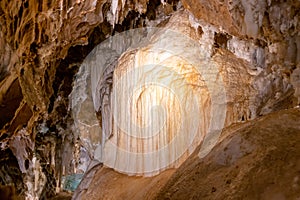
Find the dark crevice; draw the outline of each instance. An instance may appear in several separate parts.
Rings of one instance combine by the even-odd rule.
[[[5,67],[3,66],[1,66],[0,69],[0,83],[8,74],[8,73]]]
[[[42,12],[42,1],[40,1],[36,2],[38,3],[38,11],[41,12]]]
[[[84,46],[81,45],[75,46],[69,48],[68,53],[65,59],[61,60],[59,66],[56,70],[55,79],[52,86],[54,93],[50,98],[50,102],[48,108],[48,113],[51,113],[53,110],[55,100],[61,93],[66,100],[72,89],[72,85],[74,77],[78,70],[80,66],[75,63],[82,63],[84,59],[92,50],[98,44],[106,39],[105,35],[111,32],[111,26],[106,20],[98,26],[93,29],[88,40],[89,41],[88,45]],[[57,107],[62,110],[65,116],[67,113],[67,109],[62,109],[62,107]]]
[[[29,5],[28,1],[25,1],[24,4],[24,8],[28,8],[29,6]]]
[[[18,16],[19,20],[21,20],[23,13],[23,7],[21,5],[19,12],[18,11]]]
[[[0,185],[12,185],[15,187],[17,195],[18,194],[23,194],[26,189],[26,187],[22,180],[23,175],[19,168],[18,162],[16,158],[13,154],[11,150],[8,148],[8,149],[0,151]]]
[[[227,47],[227,41],[231,39],[232,37],[232,36],[226,33],[224,33],[218,32],[220,33],[215,33],[214,38],[214,47],[217,48],[222,48],[226,49]]]
[[[16,32],[18,25],[18,20],[17,16],[15,16],[13,22],[14,20],[14,23],[12,33],[14,34]]]
[[[241,119],[241,121],[245,121],[245,119],[244,114]]]
[[[53,109],[54,105],[55,97],[55,95],[52,95],[49,100],[48,111],[48,113],[51,113]]]

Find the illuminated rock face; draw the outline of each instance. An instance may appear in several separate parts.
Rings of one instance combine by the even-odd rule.
[[[91,74],[93,98],[95,109],[101,113],[102,127],[102,148],[101,155],[97,156],[105,165],[127,174],[151,176],[156,174],[165,169],[172,167],[178,167],[195,149],[202,142],[200,157],[205,156],[215,144],[223,127],[238,121],[251,118],[251,113],[255,113],[254,99],[250,100],[250,95],[255,93],[251,86],[253,80],[246,63],[228,51],[213,52],[214,35],[214,28],[198,23],[186,12],[180,11],[172,16],[165,28],[149,31],[147,39],[143,40],[121,56],[115,64],[110,64],[105,67],[105,63],[99,64],[97,55],[103,58],[102,47],[97,48],[84,64],[93,67],[98,63],[97,67],[93,68]],[[204,33],[199,32],[203,27]]]
[[[151,175],[157,173],[161,170],[170,167],[176,166],[182,162],[195,148],[203,138],[206,132],[210,121],[209,117],[210,97],[198,71],[189,63],[176,55],[175,56],[168,52],[160,52],[148,46],[139,50],[133,54],[129,52],[122,56],[121,60],[114,73],[114,85],[112,93],[112,116],[113,122],[110,139],[106,142],[104,152],[104,164],[117,170],[123,172],[130,174],[140,174]]]

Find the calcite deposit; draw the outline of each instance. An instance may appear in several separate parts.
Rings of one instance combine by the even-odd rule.
[[[299,198],[298,176],[292,172],[284,176],[278,173],[298,165],[297,145],[299,129],[299,113],[296,107],[300,102],[299,68],[300,58],[300,3],[296,0],[281,1],[265,0],[150,0],[59,0],[53,1],[19,0],[1,0],[0,5],[0,186],[0,194],[14,194],[21,199],[50,199],[64,190],[66,177],[84,177],[74,195],[74,199],[147,199],[184,198],[191,198],[224,199],[258,199],[288,199]],[[236,154],[234,150],[223,156],[222,148],[231,145],[238,149],[240,144],[255,144],[248,157],[249,152]],[[233,166],[237,162],[242,174],[238,179],[226,179],[226,187],[216,180],[220,177],[239,173]],[[233,126],[235,131],[224,132],[224,129]],[[290,155],[286,157],[283,149],[289,149]],[[208,166],[213,166],[213,171],[205,171]],[[275,170],[270,170],[268,163],[272,163]],[[286,183],[283,191],[279,182]],[[137,192],[130,184],[139,186]],[[195,188],[203,188],[201,195]],[[261,167],[250,167],[257,162]],[[288,163],[284,169],[282,160]],[[151,185],[143,190],[143,184]],[[111,183],[118,189],[109,188]],[[268,182],[273,185],[264,185],[263,181]],[[209,183],[207,187],[202,187],[203,183]],[[235,142],[227,138],[237,138]],[[201,173],[201,181],[196,177]],[[128,195],[136,191],[136,196]],[[272,157],[271,150],[277,155]],[[229,163],[225,170],[222,166]],[[98,188],[105,192],[100,194]]]

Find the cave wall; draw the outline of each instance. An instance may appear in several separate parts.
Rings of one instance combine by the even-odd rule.
[[[232,50],[238,57],[242,57],[253,64],[259,70],[263,69],[256,78],[257,80],[256,88],[260,89],[260,101],[264,102],[257,114],[266,114],[272,111],[272,107],[274,106],[281,110],[283,106],[292,102],[283,100],[288,96],[291,96],[294,91],[289,87],[291,75],[296,68],[299,68],[300,55],[299,40],[299,1],[241,1],[237,0],[223,1],[216,0],[212,1],[195,1],[183,0],[182,2],[185,8],[191,11],[195,17],[206,22],[222,28],[227,33],[232,36],[231,40],[228,44],[228,48]],[[274,89],[278,91],[276,93],[272,92]]]
[[[299,18],[299,2],[295,0],[283,1],[250,1],[245,0],[225,1],[218,0],[210,1],[195,1],[191,0],[171,1],[124,0],[120,1],[100,0],[96,1],[86,0],[76,0],[42,1],[34,0],[18,1],[3,0],[0,4],[0,130],[1,163],[1,185],[14,185],[18,194],[22,196],[45,199],[53,195],[60,190],[60,184],[61,176],[74,173],[80,168],[80,152],[89,152],[82,157],[93,159],[95,147],[88,147],[99,143],[100,139],[95,135],[99,130],[86,133],[87,143],[83,144],[78,137],[83,135],[77,131],[81,128],[76,126],[76,120],[71,112],[69,96],[73,88],[75,77],[83,60],[96,45],[115,33],[143,26],[164,26],[169,16],[182,5],[187,10],[191,12],[190,18],[195,18],[196,23],[190,26],[197,26],[197,31],[203,32],[203,43],[210,43],[208,50],[213,56],[217,50],[228,51],[248,67],[253,79],[252,86],[256,92],[253,96],[251,112],[241,110],[234,107],[237,99],[232,99],[232,106],[227,123],[246,120],[278,110],[296,106],[297,100],[293,94],[299,95],[299,63],[300,59]],[[16,150],[20,147],[25,151],[21,154]],[[83,132],[89,131],[89,127],[82,127]],[[198,23],[207,25],[200,26],[205,30],[199,29]],[[229,79],[228,84],[234,84]]]

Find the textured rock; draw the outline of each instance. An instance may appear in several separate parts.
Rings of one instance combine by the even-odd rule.
[[[15,190],[16,189],[12,186],[4,186],[0,185],[0,195],[1,199],[9,200],[13,200],[16,199]]]
[[[64,58],[68,64],[78,62],[85,56],[80,54],[78,58],[70,58],[78,53],[71,50],[70,46],[81,45],[86,45],[90,42],[90,47],[82,50],[88,52],[94,42],[98,43],[113,32],[111,26],[107,21],[108,16],[111,16],[114,11],[110,9],[110,2],[102,1],[57,1],[45,3],[32,1],[16,2],[18,1],[2,1],[0,10],[1,16],[1,39],[0,44],[2,48],[1,53],[1,80],[5,77],[4,75],[8,70],[12,77],[18,76],[23,95],[27,104],[33,112],[44,113],[51,108],[58,89],[60,80],[56,77],[56,67],[65,68]],[[128,1],[123,1],[123,8],[118,15],[117,21],[121,24],[124,20],[130,11],[138,10],[141,14],[146,12],[147,8],[146,1],[140,1],[138,5]],[[95,34],[99,34],[95,39],[93,34],[89,42],[89,37],[92,34],[93,30],[97,25],[100,30]],[[60,73],[66,73],[64,68]],[[35,117],[32,121],[37,119]]]
[[[96,116],[96,113],[92,102],[90,68],[86,66],[82,66],[77,74],[78,78],[75,80],[73,89],[70,95],[70,107],[72,110],[72,116],[74,120],[73,128],[72,129],[76,138],[80,138],[81,144],[79,150],[79,161],[82,165],[77,167],[81,172],[85,172],[91,159],[95,158],[94,157],[94,153],[99,144],[101,146],[101,127],[99,126],[99,122]]]
[[[95,110],[100,112],[102,132],[99,159],[105,165],[123,173],[149,176],[154,175],[167,168],[179,166],[203,141],[200,155],[205,156],[216,142],[222,128],[236,122],[249,120],[253,119],[259,115],[271,112],[280,108],[293,106],[288,103],[292,97],[293,91],[290,84],[281,79],[280,75],[269,74],[265,76],[266,72],[263,67],[265,62],[263,50],[251,41],[247,42],[223,32],[218,28],[196,20],[187,11],[180,11],[173,14],[162,29],[155,30],[143,40],[131,40],[131,35],[138,37],[138,31],[133,34],[129,31],[124,38],[121,34],[96,48],[83,64],[82,68],[92,67],[91,72],[86,69],[87,73],[91,73],[92,89],[92,96]],[[127,51],[115,62],[118,57],[132,43],[133,47]],[[278,95],[275,99],[271,95]],[[84,76],[85,81],[90,79]]]
[[[182,2],[184,7],[191,11],[198,19],[201,19],[211,24],[222,27],[227,32],[236,36],[247,36],[253,38],[259,38],[269,40],[283,39],[282,36],[296,36],[297,38],[299,27],[299,20],[297,13],[299,10],[299,2],[292,0],[285,2],[278,1],[238,0],[227,0],[223,1],[219,0],[207,1],[202,0],[198,1],[190,0],[183,0]]]
[[[209,1],[197,1],[183,0],[182,2],[184,7],[192,12],[197,19],[216,25],[234,37],[227,42],[228,49],[234,53],[239,57],[241,57],[254,64],[254,66],[260,74],[256,78],[256,87],[261,92],[258,94],[260,101],[265,103],[259,109],[259,114],[264,114],[277,110],[282,109],[281,105],[296,104],[292,97],[292,87],[290,84],[290,76],[298,63],[300,56],[299,43],[300,39],[298,34],[300,29],[299,22],[299,2],[291,0],[287,2],[267,1],[249,1],[245,0],[221,1],[217,0]],[[267,99],[272,96],[272,100]],[[239,51],[242,50],[242,55]]]
[[[68,110],[69,104],[68,96],[72,89],[73,78],[78,69],[78,65],[94,46],[115,32],[141,26],[149,14],[147,8],[151,6],[152,12],[158,6],[156,2],[147,4],[147,1],[142,1],[138,4],[131,1],[123,1],[124,8],[118,10],[118,17],[114,17],[116,21],[111,21],[114,11],[111,6],[112,1],[56,1],[40,2],[32,0],[26,1],[1,1],[0,6],[0,48],[0,81],[0,102],[1,108],[0,123],[1,151],[6,155],[11,155],[7,167],[1,169],[1,184],[10,184],[12,179],[19,179],[15,182],[17,194],[26,194],[28,198],[48,198],[54,195],[56,190],[60,189],[60,179],[63,174],[72,174],[77,170],[82,172],[89,161],[89,150],[78,138],[78,132],[74,131],[74,127],[72,117]],[[13,134],[17,134],[24,126],[31,136],[34,146],[27,146],[28,150],[33,149],[35,155],[32,161],[36,169],[28,170],[27,175],[23,176],[18,172],[12,175],[4,176],[5,173],[10,174],[7,170],[11,167],[15,167],[16,158],[10,153],[10,147],[5,145],[7,139],[15,140]],[[40,189],[35,187],[40,181]]]
[[[146,44],[142,43],[136,48],[124,53],[119,60],[114,72],[112,93],[109,105],[110,115],[105,120],[114,120],[106,122],[110,128],[101,133],[108,136],[104,145],[103,164],[128,174],[154,175],[164,169],[180,165],[203,140],[204,136],[214,131],[220,131],[224,125],[225,115],[228,114],[228,124],[239,120],[237,116],[244,114],[230,111],[227,113],[224,106],[227,102],[227,97],[230,102],[238,102],[237,98],[241,97],[246,99],[250,93],[247,89],[251,81],[251,76],[247,73],[245,64],[224,51],[223,55],[216,53],[212,60],[210,53],[207,49],[213,49],[208,40],[200,41],[201,35],[192,26],[189,18],[189,14],[181,11],[173,15],[163,29],[156,32]],[[240,98],[241,107],[235,109],[243,112],[248,112],[249,103]],[[237,90],[236,86],[229,84],[229,79],[242,85],[242,90]],[[238,74],[243,74],[245,80],[238,82]],[[215,78],[221,75],[221,71],[224,71],[222,79]],[[217,117],[211,108],[219,111]],[[204,31],[204,35],[208,37],[210,33]],[[234,58],[234,62],[225,61]],[[226,69],[231,73],[225,73]],[[224,84],[222,80],[227,79]],[[231,95],[226,96],[226,92]],[[212,123],[215,119],[216,123]]]
[[[94,162],[101,160],[103,143],[112,135],[107,130],[111,128],[102,122],[109,123],[108,100],[112,77],[118,75],[113,73],[119,54],[112,58],[114,61],[105,76],[79,89],[84,91],[86,87],[91,87],[93,91],[85,90],[79,100],[68,95],[81,84],[90,82],[86,80],[77,82],[76,77],[79,67],[86,55],[98,44],[110,36],[122,31],[145,26],[166,26],[174,11],[181,8],[181,2],[152,0],[119,1],[99,0],[40,1],[30,0],[21,1],[2,0],[0,4],[0,157],[0,185],[14,185],[17,194],[32,199],[48,199],[61,189],[61,177],[83,172],[92,167]],[[212,63],[216,63],[219,67],[226,91],[235,91],[229,93],[227,99],[226,126],[233,122],[250,120],[260,115],[295,106],[299,100],[297,64],[300,60],[299,19],[299,2],[290,0],[286,2],[272,1],[237,0],[233,1],[204,1],[182,0],[183,6],[192,12],[196,19],[192,15],[182,20],[183,26],[188,21],[187,35],[199,41]],[[98,134],[101,129],[106,131],[106,138]],[[176,29],[181,30],[181,20],[179,17]],[[26,150],[22,153],[17,145]],[[97,112],[97,116],[93,112],[93,105]],[[95,107],[95,99],[100,102]],[[145,50],[138,52],[145,55]],[[96,123],[98,117],[100,128]]]
[[[200,159],[196,156],[192,156],[176,171],[168,182],[155,199],[295,199],[299,198],[300,187],[299,178],[300,156],[299,152],[300,114],[300,109],[291,109],[278,112],[265,116],[244,124],[237,124],[229,128],[223,132],[223,136],[220,142],[210,153],[207,157]]]
[[[13,118],[17,109],[18,108],[19,108],[21,102],[23,98],[23,97],[18,79],[12,79],[12,82],[8,81],[11,83],[7,84],[3,84],[1,88],[3,89],[2,92],[3,92],[1,96],[2,97],[1,106],[0,110],[2,114],[0,118],[1,122],[0,126],[3,127],[5,124],[10,122]],[[5,88],[8,87],[7,89]]]

